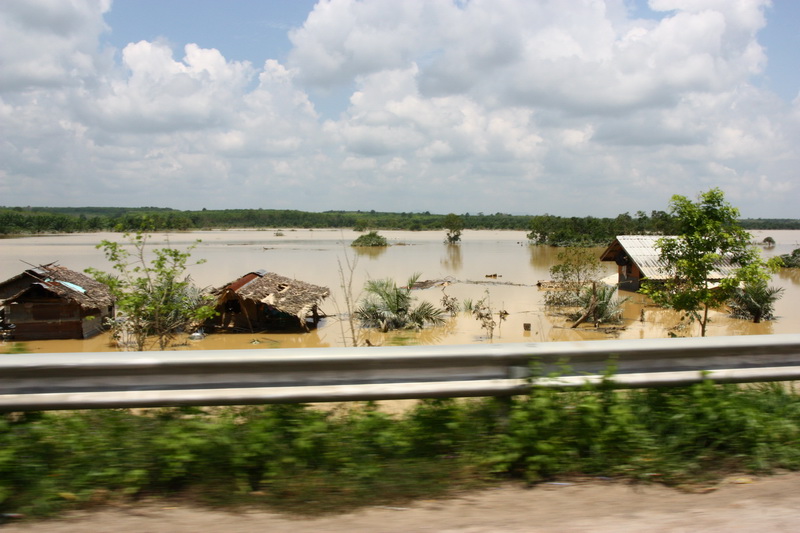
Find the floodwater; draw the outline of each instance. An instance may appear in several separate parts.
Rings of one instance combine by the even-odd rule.
[[[351,279],[355,298],[367,279],[391,278],[402,286],[413,273],[421,273],[420,280],[446,280],[448,285],[413,292],[417,297],[439,305],[443,291],[461,301],[487,298],[493,310],[508,312],[506,319],[497,323],[491,339],[472,316],[462,312],[442,326],[417,332],[406,331],[383,334],[373,331],[362,332],[372,345],[453,344],[573,341],[612,338],[664,338],[680,320],[676,313],[652,306],[643,295],[624,292],[624,325],[609,332],[587,327],[572,329],[562,317],[548,315],[543,305],[543,291],[536,286],[537,281],[549,279],[549,268],[556,263],[559,249],[529,245],[523,231],[466,231],[459,245],[443,244],[444,232],[380,231],[392,245],[384,249],[355,249],[348,245],[360,234],[350,230],[268,230],[204,231],[153,235],[150,242],[157,247],[168,245],[183,248],[200,240],[192,252],[192,260],[204,260],[203,264],[190,266],[189,273],[200,287],[223,285],[249,272],[262,269],[331,289],[331,296],[320,306],[327,316],[313,332],[296,334],[260,333],[210,335],[199,341],[183,339],[172,349],[248,349],[345,346],[350,344],[342,279]],[[90,267],[111,271],[110,265],[96,245],[103,239],[122,242],[122,234],[91,233],[0,239],[0,280],[8,279],[30,266],[54,262],[79,272]],[[708,336],[800,333],[800,271],[785,269],[775,275],[771,284],[784,288],[783,297],[776,303],[776,320],[757,324],[713,313]],[[27,351],[38,353],[115,350],[107,333],[88,340],[26,342]],[[765,257],[788,253],[800,246],[800,230],[752,231],[756,243],[771,235],[777,246],[761,251]],[[700,328],[696,325],[678,335],[698,335]],[[616,274],[615,264],[605,264],[606,275]]]

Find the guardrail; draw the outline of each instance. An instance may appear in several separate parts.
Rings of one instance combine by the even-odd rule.
[[[354,401],[441,397],[506,396],[525,393],[531,386],[572,387],[598,381],[611,363],[615,368],[612,380],[616,386],[633,388],[683,385],[707,379],[723,382],[787,381],[800,379],[800,334],[782,335],[538,343],[395,347],[152,352],[124,352],[0,355],[0,411],[169,406]],[[558,373],[558,377],[529,378],[534,367],[538,377]]]

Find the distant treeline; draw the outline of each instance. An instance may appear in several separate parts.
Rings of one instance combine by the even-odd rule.
[[[167,208],[145,207],[135,208],[93,207],[60,208],[50,207],[0,207],[0,235],[109,231],[127,232],[142,231],[183,231],[205,229],[242,228],[351,228],[362,231],[371,230],[444,230],[446,214],[363,211],[340,211],[310,212],[295,210],[243,209],[184,211]],[[639,210],[633,217],[627,212],[614,218],[580,217],[563,217],[546,214],[530,216],[525,215],[469,213],[459,215],[466,230],[524,230],[530,240],[536,243],[560,246],[575,245],[604,244],[623,234],[670,234],[674,232],[674,220],[667,212],[653,210],[649,215]],[[740,221],[746,229],[800,229],[800,219],[744,219]]]

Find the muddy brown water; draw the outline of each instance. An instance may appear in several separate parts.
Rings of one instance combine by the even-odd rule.
[[[612,333],[598,332],[592,328],[570,329],[563,319],[546,314],[543,304],[543,291],[536,286],[537,281],[549,279],[549,268],[556,263],[559,249],[529,245],[523,231],[466,231],[459,245],[444,245],[444,232],[380,231],[391,242],[389,248],[359,250],[348,246],[359,234],[350,230],[269,230],[204,231],[153,235],[150,242],[157,247],[168,245],[183,248],[199,240],[191,259],[206,261],[188,270],[198,286],[220,286],[251,271],[262,269],[330,288],[332,295],[321,306],[327,316],[313,332],[297,334],[259,333],[210,335],[198,342],[182,338],[174,349],[248,349],[345,346],[349,341],[346,322],[340,319],[346,309],[339,268],[347,278],[352,271],[352,286],[357,297],[367,279],[392,278],[401,285],[415,272],[421,273],[421,280],[449,280],[445,292],[461,301],[489,298],[492,309],[508,311],[507,319],[498,323],[491,339],[472,316],[462,313],[448,320],[444,326],[416,332],[366,333],[372,345],[454,344],[568,341],[614,338],[663,338],[680,321],[676,313],[652,307],[645,296],[627,292],[623,328]],[[0,239],[0,279],[6,280],[32,265],[55,262],[79,272],[88,267],[110,270],[110,265],[96,245],[103,239],[122,241],[122,235],[114,233],[91,233]],[[714,313],[708,334],[713,336],[800,333],[800,271],[785,269],[774,276],[772,284],[785,289],[776,307],[777,320],[756,324]],[[115,350],[107,333],[88,340],[27,341],[26,349],[35,353]],[[762,248],[765,258],[789,252],[800,246],[800,231],[753,231],[757,242],[770,235],[778,243],[774,248]],[[440,286],[415,292],[416,297],[439,304],[443,293]],[[606,264],[606,275],[616,274],[616,265]],[[689,333],[698,335],[697,325]],[[522,325],[531,324],[529,332]]]

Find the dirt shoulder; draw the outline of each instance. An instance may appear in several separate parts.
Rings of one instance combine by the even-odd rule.
[[[457,533],[522,532],[553,533],[591,532],[608,533],[647,531],[651,533],[674,532],[728,532],[797,531],[800,526],[800,472],[763,477],[743,475],[729,477],[712,490],[704,493],[688,493],[656,485],[636,485],[598,480],[545,484],[528,489],[513,484],[466,494],[447,500],[424,500],[402,507],[373,507],[346,514],[309,519],[294,518],[254,509],[230,512],[154,503],[72,513],[58,520],[24,523],[8,523],[0,527],[1,533],[64,533],[68,532],[95,533],[114,531],[118,533],[193,533],[209,531],[223,531],[227,533],[296,533],[306,531],[338,533],[380,532],[384,533],[419,532]]]

